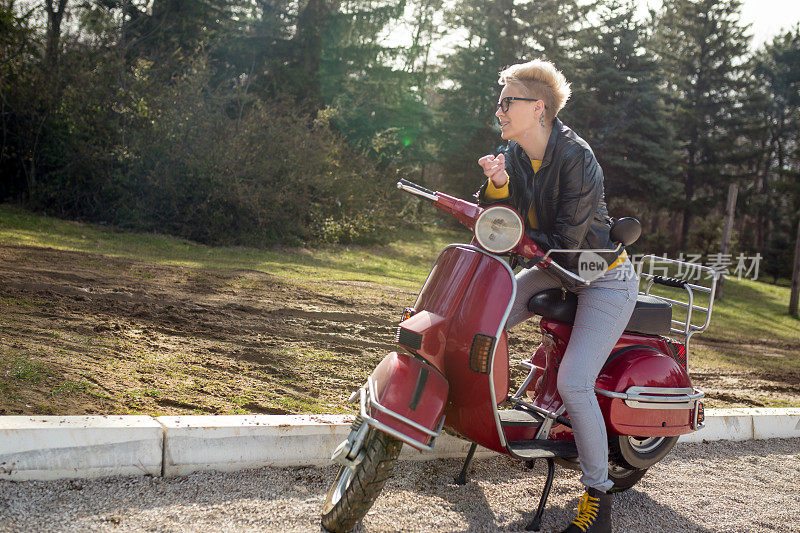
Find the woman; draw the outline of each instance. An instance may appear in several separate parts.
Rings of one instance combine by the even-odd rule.
[[[609,239],[610,221],[604,199],[602,171],[589,145],[555,117],[570,97],[570,87],[564,76],[549,61],[536,60],[508,67],[500,75],[501,92],[496,115],[499,120],[503,138],[509,142],[504,154],[483,156],[478,162],[488,179],[480,191],[481,204],[505,203],[512,206],[526,218],[526,234],[544,249],[613,249],[617,246]],[[605,424],[594,391],[594,385],[599,372],[629,320],[636,302],[638,280],[626,251],[604,254],[603,259],[608,265],[588,286],[577,289],[578,305],[570,341],[559,369],[558,389],[570,417],[583,473],[581,481],[587,489],[580,502],[577,517],[564,532],[588,532],[611,531],[611,498],[607,491],[614,485],[608,477],[608,444]],[[518,290],[506,327],[510,329],[531,316],[526,305],[531,296],[543,290],[560,287],[560,283],[544,271],[535,267],[521,271],[517,276]],[[578,252],[552,255],[563,266],[578,273]]]

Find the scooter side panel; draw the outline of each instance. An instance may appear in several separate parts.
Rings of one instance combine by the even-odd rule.
[[[662,353],[669,353],[670,350],[665,340],[661,336],[644,335],[636,333],[624,332],[612,350],[612,353],[617,350],[631,346],[648,346]],[[542,318],[540,324],[543,331],[549,333],[566,344],[568,343],[572,332],[572,325],[550,319]]]
[[[504,317],[514,290],[513,281],[505,267],[493,258],[483,255],[476,268],[472,281],[465,292],[462,302],[450,323],[447,339],[446,351],[448,355],[447,374],[453,382],[460,383],[473,377],[477,374],[469,368],[469,354],[476,334],[495,338],[502,327]],[[495,392],[495,404],[502,402],[507,396],[509,388],[509,374],[507,340],[503,329],[501,335],[494,340],[497,345],[492,362],[492,370]],[[475,394],[476,389],[469,387],[460,387],[454,383],[452,392],[454,399],[464,399]]]
[[[515,290],[515,279],[506,265],[496,258],[473,248],[459,245],[447,248],[440,255],[414,305],[417,315],[401,323],[400,327],[421,336],[417,353],[446,376],[451,389],[445,413],[448,427],[490,449],[506,452],[500,441],[498,423],[495,417],[496,405],[506,397],[509,385],[507,341],[503,327],[509,305]],[[494,338],[489,371],[480,372],[470,369],[470,350],[476,333]]]
[[[466,438],[496,452],[507,454],[507,450],[500,440],[496,423],[494,410],[498,402],[496,397],[498,389],[508,391],[508,376],[507,372],[499,378],[505,380],[505,388],[495,387],[496,396],[493,400],[489,393],[489,379],[487,374],[477,374],[466,368],[467,372],[463,372],[463,361],[454,360],[448,367],[454,374],[459,374],[458,378],[451,377],[451,384],[450,398],[446,406],[445,415],[445,425]],[[495,354],[496,359],[506,360],[506,370],[508,356],[506,331],[502,332]]]
[[[443,363],[447,329],[448,325],[446,318],[426,310],[421,310],[406,320],[400,323],[400,329],[417,334],[419,344],[415,351],[423,358],[435,365],[440,372],[444,372]],[[398,342],[403,346],[398,333]]]
[[[563,403],[557,389],[557,370],[562,355],[566,348],[569,337],[563,338],[565,331],[550,327],[541,326],[543,333],[552,335],[553,343],[548,347],[543,343],[534,354],[531,361],[536,366],[546,371],[537,373],[528,390],[528,395],[534,405],[552,411],[557,411]],[[547,325],[544,318],[541,323]],[[571,326],[568,327],[571,333]]]
[[[472,412],[448,402],[445,412],[445,426],[467,439],[477,443],[484,447],[499,453],[508,454],[507,449],[501,444],[494,418],[494,414],[488,402],[477,406]]]
[[[417,311],[426,310],[441,316],[450,317],[459,306],[464,293],[469,285],[476,269],[483,256],[479,251],[460,247],[448,247],[440,254],[418,296],[414,306]]]
[[[633,349],[616,358],[601,371],[597,381],[597,386],[609,391],[622,392],[633,386],[681,388],[691,388],[692,384],[687,374],[673,358],[644,347],[640,349]],[[598,401],[607,423],[609,433],[642,437],[675,436],[692,432],[693,409],[650,409],[629,407],[623,400],[598,396]]]
[[[448,395],[449,386],[447,380],[433,367],[405,353],[392,352],[385,357],[373,372],[371,377],[375,387],[376,402],[395,413],[431,430],[435,430],[439,425]],[[430,436],[388,414],[381,412],[373,407],[370,416],[416,441],[429,444]]]
[[[688,388],[692,386],[689,377],[673,358],[662,354],[670,352],[666,342],[662,337],[628,333],[624,333],[611,352],[638,345],[642,349],[633,349],[616,358],[602,370],[596,383],[598,387],[615,392],[624,392],[629,386],[642,386]],[[598,395],[598,400],[610,433],[637,436],[674,436],[692,432],[691,419],[693,414],[691,410],[633,408],[626,405],[623,400],[613,399]],[[546,362],[546,352],[540,347],[531,359],[534,364],[544,368],[556,368],[570,338],[572,325],[543,318],[540,324],[543,332],[553,335],[557,348],[552,351],[555,364]],[[563,403],[557,390],[556,372],[547,372],[541,381],[534,380],[528,392],[537,406],[556,411]],[[555,425],[550,438],[572,440],[571,429],[564,426]]]

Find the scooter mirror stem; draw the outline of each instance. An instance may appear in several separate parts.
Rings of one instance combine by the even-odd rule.
[[[576,274],[566,269],[553,260],[550,256],[551,253],[579,253],[587,251],[597,253],[615,253],[619,251],[622,246],[621,242],[615,249],[551,249],[543,256],[538,260],[536,264],[543,268],[550,270],[567,288],[572,288],[589,285],[591,282]]]

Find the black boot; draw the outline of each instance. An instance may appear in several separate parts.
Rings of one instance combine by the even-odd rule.
[[[611,510],[611,495],[592,488],[587,488],[587,492],[584,494],[579,503],[577,516],[573,522],[561,533],[609,533],[612,531]]]

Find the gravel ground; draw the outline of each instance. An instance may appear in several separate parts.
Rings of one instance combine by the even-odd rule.
[[[174,479],[142,477],[46,482],[0,482],[0,531],[242,531],[319,531],[319,509],[335,468],[269,468],[231,473],[201,473]],[[615,530],[628,532],[741,531],[800,531],[800,439],[777,439],[765,441],[725,442],[679,445],[635,487],[614,497]],[[452,481],[460,466],[460,461],[401,462],[363,523],[363,531],[522,531],[533,515],[545,473],[544,462],[529,471],[520,463],[501,456],[474,461],[467,486],[456,486]],[[559,531],[572,519],[581,492],[577,473],[557,467],[556,478],[544,518],[543,531]]]

